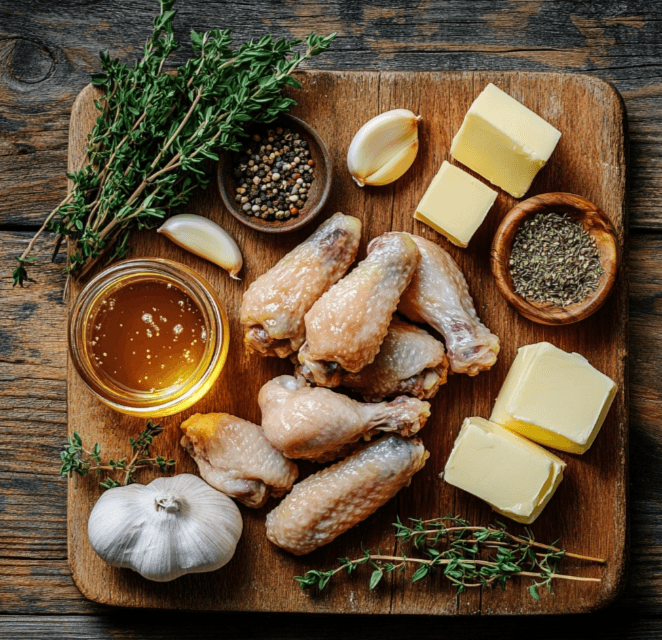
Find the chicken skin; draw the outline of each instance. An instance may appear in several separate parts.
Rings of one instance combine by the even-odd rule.
[[[464,275],[450,255],[435,243],[418,236],[411,236],[418,247],[421,255],[420,263],[411,283],[401,297],[398,309],[405,316],[415,322],[427,323],[444,336],[451,371],[458,373],[465,373],[472,376],[489,369],[495,364],[500,346],[499,338],[488,330],[478,318]]]
[[[268,442],[259,426],[245,420],[224,413],[194,414],[180,426],[184,432],[181,443],[197,463],[202,477],[211,486],[250,507],[258,508],[264,504],[270,495],[277,497],[290,490],[298,474],[297,466],[287,459]]]
[[[253,282],[243,296],[240,314],[240,319],[246,330],[244,342],[248,349],[264,356],[287,357],[299,349],[305,338],[304,316],[320,297],[326,291],[343,276],[355,258],[360,241],[361,223],[357,218],[340,213],[336,213],[316,230],[313,235],[286,255],[273,267]]]
[[[299,352],[299,362],[309,370],[317,385],[331,387],[339,385],[343,371],[358,372],[374,360],[386,335],[400,297],[410,282],[421,256],[410,234],[391,232],[378,237],[370,244],[368,256],[351,272],[327,291],[312,307],[305,317],[306,341]]]
[[[378,354],[373,362],[357,373],[346,373],[342,376],[341,385],[361,393],[368,402],[380,401],[385,398],[406,394],[412,395],[420,399],[427,399],[433,397],[440,386],[446,383],[449,364],[443,344],[422,329],[394,317]]]
[[[266,437],[272,445],[288,457],[321,461],[331,460],[348,451],[347,445],[363,439],[368,440],[378,432],[395,432],[406,436],[414,434],[422,428],[430,414],[430,404],[414,398],[402,396],[389,403],[360,403],[329,389],[307,386],[304,379],[285,375],[273,379],[261,388],[258,399],[262,413],[262,426]]]
[[[374,442],[353,455],[312,475],[295,485],[291,493],[273,510],[267,515],[266,524],[268,540],[297,556],[306,554],[328,543],[373,513],[397,494],[400,489],[409,484],[413,475],[423,467],[429,454],[418,439],[409,440],[390,435]]]

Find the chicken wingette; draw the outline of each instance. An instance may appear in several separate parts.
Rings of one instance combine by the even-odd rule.
[[[337,212],[316,230],[314,234],[282,258],[277,264],[255,280],[244,294],[239,317],[245,328],[244,343],[249,350],[265,356],[287,357],[299,349],[305,338],[304,316],[320,297],[326,291],[343,276],[355,258],[360,241],[361,223],[357,218]]]
[[[328,543],[373,513],[397,494],[399,490],[409,484],[413,475],[423,467],[429,454],[418,439],[404,439],[390,434],[343,460],[322,470],[295,485],[293,489],[267,517],[266,524],[268,540],[297,556],[306,554]]]

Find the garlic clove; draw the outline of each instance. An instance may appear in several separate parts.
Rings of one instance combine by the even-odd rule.
[[[388,184],[401,176],[412,164],[418,149],[418,125],[421,117],[406,109],[395,109],[381,114],[364,124],[354,137],[350,145],[347,156],[348,168],[358,186]],[[401,158],[412,159],[408,162],[402,162]],[[376,180],[372,177],[378,173]]]
[[[419,145],[418,138],[408,146],[401,149],[399,153],[395,155],[377,171],[371,175],[365,180],[365,184],[373,186],[380,186],[391,183],[401,177],[412,165],[417,155]]]
[[[231,278],[239,280],[237,276],[243,265],[243,259],[240,249],[232,237],[219,225],[205,217],[193,214],[179,214],[167,219],[157,231],[163,234],[174,243],[191,252],[218,265],[229,272]]]

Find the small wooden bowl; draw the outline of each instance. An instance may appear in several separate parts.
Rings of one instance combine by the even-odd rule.
[[[569,193],[556,192],[538,195],[522,202],[515,207],[505,216],[494,237],[491,249],[491,268],[500,292],[513,307],[522,315],[535,322],[548,325],[559,325],[577,322],[588,317],[603,305],[615,282],[619,261],[618,247],[615,230],[610,220],[603,211],[581,196]],[[597,289],[581,301],[563,308],[549,303],[539,303],[526,300],[514,292],[510,271],[510,256],[516,233],[524,222],[538,214],[551,212],[564,213],[574,221],[582,225],[595,240],[604,272],[599,281]]]
[[[273,123],[256,125],[253,129],[259,131],[279,127],[288,128],[295,133],[299,133],[309,146],[310,156],[315,162],[314,171],[315,175],[306,201],[298,215],[287,219],[270,221],[246,215],[235,201],[237,182],[233,171],[238,154],[230,152],[223,153],[218,164],[217,181],[220,194],[226,207],[235,218],[252,229],[269,233],[280,233],[292,231],[306,225],[318,215],[325,205],[330,193],[332,178],[332,161],[324,142],[316,131],[304,121],[291,115],[282,115]]]

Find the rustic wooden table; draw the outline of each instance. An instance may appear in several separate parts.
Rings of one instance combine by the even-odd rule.
[[[138,56],[157,7],[153,0],[59,0],[0,0],[0,194],[0,364],[0,638],[205,638],[210,637],[317,638],[425,635],[448,638],[467,632],[476,637],[510,638],[527,632],[541,638],[662,638],[662,582],[657,574],[662,538],[662,380],[658,368],[662,363],[662,174],[662,14],[656,2],[602,0],[585,4],[563,0],[423,0],[419,2],[312,0],[238,2],[180,1],[176,33],[184,43],[189,30],[229,27],[239,41],[268,32],[285,36],[337,31],[340,38],[317,65],[321,68],[427,70],[520,69],[592,74],[613,83],[623,95],[628,113],[630,148],[630,318],[631,448],[630,574],[623,596],[608,609],[583,617],[480,619],[213,614],[209,615],[117,610],[85,601],[72,582],[67,563],[66,530],[66,482],[58,476],[58,452],[67,432],[65,310],[62,300],[63,279],[56,264],[32,271],[36,282],[12,292],[10,275],[14,256],[21,252],[45,215],[64,196],[69,114],[74,98],[97,68],[97,52],[103,48],[128,61]],[[38,243],[39,257],[47,257],[52,238]],[[190,52],[182,45],[177,61]]]

